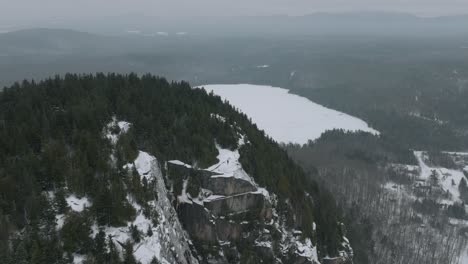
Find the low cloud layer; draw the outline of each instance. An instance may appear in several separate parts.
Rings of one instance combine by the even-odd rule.
[[[128,14],[137,14],[149,16],[167,16],[171,17],[188,16],[210,16],[269,15],[281,14],[300,15],[316,12],[378,11],[406,12],[424,16],[433,16],[459,14],[468,14],[468,1],[464,0],[341,0],[239,0],[235,1],[229,0],[108,0],[39,0],[0,0],[0,18],[7,20],[13,20],[74,19],[80,19],[123,15]]]

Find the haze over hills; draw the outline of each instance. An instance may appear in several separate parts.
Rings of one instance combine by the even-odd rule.
[[[266,35],[280,35],[285,36],[299,34],[372,34],[383,36],[417,34],[421,36],[432,35],[448,35],[467,34],[463,29],[468,20],[468,15],[429,17],[421,17],[406,13],[380,12],[363,12],[329,13],[322,12],[308,15],[298,16],[281,15],[267,16],[212,16],[163,17],[134,15],[123,15],[98,18],[93,18],[86,20],[59,19],[41,20],[32,22],[2,22],[9,27],[2,30],[14,30],[33,27],[68,28],[88,32],[120,35],[130,32],[140,32],[150,35],[159,32],[168,32],[174,34],[178,32],[187,32],[194,35],[215,36],[229,35],[244,36],[257,34]]]
[[[0,43],[0,86],[11,87],[0,94],[0,241],[0,261],[5,253],[13,263],[28,262],[48,264],[63,257],[65,262],[116,263],[121,260],[133,264],[132,256],[146,264],[154,257],[161,262],[213,261],[217,263],[309,263],[406,264],[465,264],[468,259],[468,99],[468,16],[420,17],[403,13],[379,12],[354,12],[350,13],[318,13],[303,16],[195,17],[176,15],[170,18],[124,15],[85,20],[57,19],[20,24],[0,23]],[[231,91],[233,108],[215,96],[193,88],[208,83],[224,84],[225,88],[246,88]],[[272,86],[287,88],[291,94],[275,93]],[[277,145],[268,135],[279,141],[302,143]],[[73,229],[78,223],[84,223],[78,233]],[[168,77],[172,82],[145,73]],[[47,208],[41,215],[34,208]],[[250,83],[242,86],[226,84]],[[113,73],[89,75],[96,72]]]

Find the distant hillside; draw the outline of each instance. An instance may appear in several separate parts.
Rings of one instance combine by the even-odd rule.
[[[137,29],[142,32],[151,33],[162,31],[175,33],[182,31],[187,32],[191,35],[218,36],[232,35],[237,36],[243,36],[260,34],[264,36],[278,36],[334,34],[358,34],[386,36],[404,35],[411,36],[425,36],[444,35],[455,36],[460,34],[467,35],[465,27],[468,22],[468,15],[433,17],[420,17],[404,13],[380,12],[364,12],[330,13],[321,12],[302,16],[289,16],[285,15],[233,17],[199,17],[169,18],[139,17],[130,15],[117,17],[106,21],[100,20],[85,22],[79,25],[71,23],[66,26],[73,28],[79,26],[80,30],[96,32],[111,32],[115,34],[124,34],[128,28]]]
[[[52,55],[59,55],[96,50],[104,51],[105,45],[112,42],[112,38],[100,36],[82,32],[62,29],[47,29],[28,29],[0,34],[0,50],[2,54],[15,55],[39,55],[43,56]]]

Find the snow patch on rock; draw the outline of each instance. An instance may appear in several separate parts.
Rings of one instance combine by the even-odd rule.
[[[113,120],[107,124],[105,128],[103,133],[105,137],[106,138],[114,145],[116,144],[120,136],[121,135],[127,133],[130,128],[130,123],[123,121],[118,121],[116,117],[115,116],[111,119]]]
[[[218,145],[216,145],[219,154],[217,155],[218,163],[214,164],[205,170],[219,174],[212,176],[212,178],[221,177],[233,177],[239,179],[245,180],[246,181],[253,182],[250,176],[243,170],[242,166],[239,161],[240,155],[238,150],[234,150],[224,149]]]
[[[139,154],[134,162],[136,169],[140,175],[140,176],[148,178],[149,176],[153,176],[151,174],[153,164],[156,160],[156,158],[152,156],[145,152],[139,151]]]
[[[72,194],[66,198],[66,201],[67,203],[73,211],[77,212],[81,212],[86,208],[91,206],[91,203],[87,197],[78,198],[76,195]]]
[[[181,161],[177,160],[172,160],[167,162],[175,165],[183,166],[190,169],[191,167],[192,169],[192,166]]]
[[[305,258],[313,263],[315,262],[318,263],[318,259],[317,248],[313,246],[312,241],[308,238],[306,238],[304,242],[298,241],[296,241],[296,248],[297,246],[296,253],[300,256],[305,257]]]

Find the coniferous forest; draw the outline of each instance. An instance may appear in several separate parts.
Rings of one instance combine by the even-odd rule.
[[[68,74],[63,77],[55,77],[40,81],[23,81],[5,89],[0,94],[0,255],[1,263],[71,263],[73,252],[92,256],[93,263],[137,263],[131,252],[131,245],[117,245],[101,231],[92,237],[91,227],[94,223],[107,226],[123,226],[135,216],[135,211],[126,198],[127,193],[133,195],[143,208],[155,195],[145,179],[139,179],[137,172],[129,175],[119,168],[135,159],[141,149],[155,156],[161,161],[176,159],[204,168],[216,162],[217,151],[214,142],[225,148],[237,149],[238,135],[230,124],[235,124],[249,140],[250,144],[243,145],[240,149],[242,165],[258,184],[277,194],[279,209],[284,211],[293,210],[299,212],[294,225],[319,245],[319,252],[323,255],[337,255],[344,229],[337,223],[342,220],[332,195],[309,177],[289,158],[286,152],[249,121],[247,117],[219,98],[200,89],[194,89],[186,82],[169,82],[163,78],[150,75],[145,76],[112,74],[80,75]],[[130,130],[117,141],[114,154],[117,166],[111,166],[108,161],[112,150],[109,142],[103,135],[103,129],[114,117],[132,123]],[[71,194],[90,198],[93,206],[79,213],[71,210],[64,198]],[[56,215],[68,215],[62,228],[58,231]],[[222,123],[210,117],[214,113],[226,118],[227,122]],[[138,242],[139,230],[135,230],[133,240]],[[311,226],[312,220],[317,223],[317,234]],[[124,256],[120,256],[116,247],[123,247]]]

